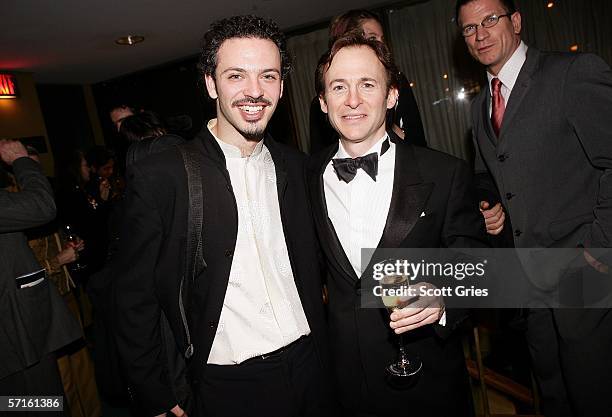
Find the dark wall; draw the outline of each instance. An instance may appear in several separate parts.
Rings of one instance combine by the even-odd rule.
[[[94,145],[93,133],[84,98],[82,85],[52,85],[38,84],[36,88],[52,151],[56,159],[56,170],[66,155],[75,149],[86,150]]]
[[[154,111],[160,114],[165,119],[181,116],[190,116],[193,126],[180,134],[188,139],[192,137],[204,126],[207,121],[215,116],[215,103],[207,97],[203,86],[199,82],[199,76],[197,68],[197,56],[187,59],[167,64],[96,84],[92,88],[96,102],[105,138],[108,145],[120,150],[123,145],[110,121],[109,110],[119,104],[130,104],[136,107]],[[287,99],[283,97],[268,129],[278,140],[287,143],[295,143]]]

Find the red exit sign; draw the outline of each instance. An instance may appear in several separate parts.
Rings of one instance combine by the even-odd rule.
[[[11,74],[4,74],[0,73],[0,98],[16,98],[18,94],[17,89],[16,77]]]

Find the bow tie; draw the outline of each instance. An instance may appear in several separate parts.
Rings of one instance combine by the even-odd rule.
[[[334,169],[340,180],[349,183],[353,180],[357,173],[357,170],[361,168],[375,181],[378,173],[378,153],[374,152],[361,157],[351,158],[338,158],[332,159],[332,164]],[[390,147],[388,139],[383,142],[381,149],[381,157]]]

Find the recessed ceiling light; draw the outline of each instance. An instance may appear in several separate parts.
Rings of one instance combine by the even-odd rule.
[[[554,7],[554,2],[550,1],[552,2],[548,2],[547,7],[547,8],[551,8]]]
[[[119,45],[127,45],[131,46],[144,41],[144,37],[139,35],[130,35],[122,37],[121,37],[115,40],[115,43]]]
[[[569,49],[570,49],[571,52],[577,52],[579,48],[579,45],[577,44],[573,44],[575,45],[571,45]]]

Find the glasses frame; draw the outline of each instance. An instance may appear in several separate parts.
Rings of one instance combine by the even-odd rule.
[[[464,26],[460,30],[461,35],[465,38],[470,37],[476,34],[480,26],[486,29],[492,28],[498,24],[500,19],[504,17],[510,18],[515,12],[509,13],[499,15],[493,14],[486,17],[483,20],[480,24],[473,24]],[[484,24],[491,18],[495,18],[494,23],[488,25]],[[473,28],[473,32],[468,34],[464,32],[469,28]]]

